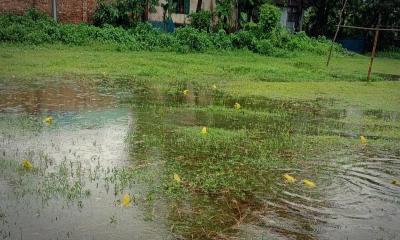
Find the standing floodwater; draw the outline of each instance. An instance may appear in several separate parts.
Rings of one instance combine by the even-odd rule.
[[[151,221],[146,221],[146,217],[133,201],[130,207],[122,207],[120,201],[122,193],[129,193],[132,197],[141,192],[141,187],[137,186],[121,189],[109,179],[117,169],[131,165],[126,138],[130,132],[134,123],[135,115],[129,108],[120,106],[112,95],[100,94],[92,87],[73,82],[59,83],[52,82],[43,86],[3,86],[0,90],[0,151],[0,237],[8,239],[164,239],[166,235],[161,224]],[[30,172],[25,170],[20,165],[23,160],[31,161],[33,168]],[[44,121],[50,117],[52,122]]]
[[[122,94],[98,91],[97,87],[79,82],[65,81],[34,85],[19,83],[0,87],[0,235],[5,239],[246,239],[400,239],[400,158],[399,139],[400,120],[398,113],[363,109],[358,106],[335,107],[330,100],[298,101],[255,98],[234,98],[214,89],[198,90],[189,84],[173,86],[169,89],[145,86],[145,82],[131,81],[128,104],[120,104]],[[32,163],[32,169],[22,165],[24,159]]]

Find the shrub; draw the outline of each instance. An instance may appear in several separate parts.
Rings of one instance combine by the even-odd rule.
[[[175,50],[179,48],[179,44],[177,40],[174,35],[173,35],[169,33],[161,33],[159,37],[159,44],[160,44],[159,48],[161,49],[163,48],[167,50]]]
[[[222,29],[215,33],[211,34],[211,40],[213,44],[216,49],[222,49],[226,50],[231,49],[233,48],[232,41],[232,40],[228,34],[223,30]]]
[[[97,29],[83,24],[76,25],[70,24],[62,24],[64,25],[60,25],[60,41],[66,44],[77,45],[81,45],[87,43],[91,42],[90,41],[89,39],[91,35],[94,36],[97,34],[92,32],[99,29]]]
[[[258,23],[260,31],[267,33],[271,32],[273,30],[277,27],[280,20],[281,14],[279,8],[273,5],[267,3],[262,5],[261,4],[260,10],[259,23]]]
[[[107,25],[106,27],[99,29],[92,29],[91,32],[92,30],[91,38],[92,38],[97,41],[102,43],[121,44],[128,45],[135,42],[136,43],[137,38],[136,40],[134,36],[133,35],[128,33],[127,31],[120,27],[112,27],[111,25]]]
[[[55,43],[59,42],[72,45],[105,44],[109,44],[120,51],[129,50],[158,50],[162,49],[178,51],[204,51],[208,49],[248,49],[261,54],[273,56],[287,56],[289,52],[310,52],[324,55],[332,43],[324,37],[316,39],[308,37],[305,33],[300,33],[292,34],[282,28],[275,28],[267,33],[260,33],[252,22],[246,25],[244,29],[232,34],[228,34],[223,30],[213,33],[207,33],[206,31],[198,30],[190,26],[179,28],[174,34],[162,32],[148,23],[139,23],[135,27],[128,30],[121,27],[116,27],[106,24],[102,28],[85,24],[61,24],[42,14],[31,11],[23,16],[18,16],[7,14],[0,14],[0,42],[18,42],[31,44]],[[338,44],[334,44],[335,51],[340,52],[346,52]]]
[[[300,33],[293,34],[288,43],[287,46],[288,49],[294,51],[298,51],[311,52],[319,54],[325,54],[328,50],[330,46],[331,42],[324,39],[323,38],[315,39],[308,37],[304,32],[300,32]]]
[[[190,24],[193,28],[197,29],[197,30],[210,32],[212,27],[211,16],[212,18],[211,12],[207,11],[199,11],[201,12],[192,13],[189,15],[191,23]]]
[[[378,52],[378,56],[383,57],[398,59],[400,59],[400,47],[391,46],[391,47],[386,48],[382,51]]]
[[[259,29],[257,23],[253,22],[248,22],[243,24],[243,29],[247,31],[256,32],[258,32]]]
[[[24,29],[21,25],[15,24],[9,24],[11,25],[6,25],[1,27],[0,30],[0,37],[1,41],[18,42],[23,42],[26,35],[28,34],[25,28]]]
[[[159,47],[160,45],[160,38],[161,32],[153,27],[150,23],[139,23],[131,32],[135,37],[143,46],[146,49],[151,50]]]
[[[199,31],[191,27],[178,28],[175,34],[177,41],[181,46],[181,50],[186,51],[186,50],[191,51],[203,51],[212,46],[212,43],[209,38],[207,33],[202,31]]]
[[[287,45],[290,41],[293,35],[293,34],[289,32],[286,28],[280,27],[282,28],[277,28],[275,29],[271,32],[266,35],[267,38],[270,39],[274,46],[281,48],[287,48]]]
[[[100,1],[94,13],[93,17],[93,21],[96,26],[100,26],[111,25],[115,26],[117,24],[117,20],[119,16],[118,9],[116,8],[111,4],[107,3],[103,1]]]
[[[266,55],[273,55],[275,48],[271,41],[272,40],[268,40],[264,39],[257,42],[256,49],[258,53]]]
[[[257,39],[254,33],[249,31],[243,30],[241,30],[231,35],[232,39],[232,43],[234,47],[239,48],[246,48],[250,50],[254,50],[256,45]]]
[[[158,0],[115,0],[111,1],[107,0],[100,0],[97,8],[94,14],[94,22],[96,26],[103,26],[107,24],[115,26],[130,27],[134,26],[141,21],[145,9],[143,6],[147,5],[150,10],[154,10],[154,6],[158,5]]]
[[[278,47],[273,44],[271,40],[263,39],[259,41],[258,42],[256,48],[256,52],[263,55],[279,57],[288,56],[289,54],[290,53],[286,50]]]

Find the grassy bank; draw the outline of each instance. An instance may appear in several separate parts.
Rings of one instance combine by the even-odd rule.
[[[234,96],[259,96],[275,98],[289,98],[306,100],[320,98],[343,100],[342,103],[360,105],[366,108],[381,108],[389,110],[396,110],[400,101],[399,92],[400,84],[396,81],[384,81],[394,79],[400,75],[400,60],[385,58],[377,58],[374,67],[373,83],[369,84],[365,82],[369,58],[362,56],[335,56],[329,69],[325,65],[325,56],[310,54],[299,55],[288,58],[281,58],[261,56],[247,51],[238,51],[183,54],[172,52],[121,52],[109,50],[103,46],[83,47],[72,47],[63,45],[35,46],[1,44],[0,49],[0,76],[5,80],[12,78],[25,79],[34,79],[40,77],[50,78],[68,76],[72,78],[122,78],[134,80],[146,81],[150,84],[166,86],[179,82],[195,83],[200,86],[209,87],[215,84],[220,90]]]
[[[264,81],[268,82],[281,81],[289,82],[294,81],[365,81],[368,67],[369,59],[363,56],[351,56],[335,57],[332,61],[332,65],[327,69],[325,65],[326,55],[305,54],[291,57],[279,58],[262,56],[245,51],[238,51],[183,54],[172,52],[121,52],[109,50],[103,46],[83,47],[71,47],[64,45],[34,46],[1,44],[0,49],[0,60],[2,64],[0,75],[4,76],[31,77],[37,75],[42,75],[46,76],[68,74],[104,74],[118,76],[125,76],[145,78],[164,81],[169,80],[219,81],[224,82],[237,80]],[[374,66],[375,80],[383,79],[378,74],[385,74],[400,75],[400,61],[387,58],[377,58]]]

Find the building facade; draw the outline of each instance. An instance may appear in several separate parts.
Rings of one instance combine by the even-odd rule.
[[[307,2],[304,0],[277,0],[276,3],[280,8],[282,13],[280,22],[282,26],[286,27],[288,30],[293,32],[298,31],[302,31],[302,26],[304,17],[304,13],[307,6],[306,7]]]
[[[176,6],[175,12],[171,14],[172,21],[176,24],[181,25],[189,23],[188,14],[195,12],[197,7],[198,0],[175,0],[174,3]],[[159,6],[156,6],[155,12],[149,14],[149,21],[154,22],[162,22],[163,20],[163,16],[164,12],[162,7],[160,5],[166,2],[165,0],[160,0],[159,5]],[[214,0],[202,0],[201,9],[206,11],[210,11],[212,12],[215,10],[216,6],[216,1]]]
[[[12,12],[18,14],[22,14],[32,8],[45,12],[54,17],[57,21],[73,23],[87,22],[91,22],[92,18],[97,6],[97,0],[0,0],[0,12]],[[280,7],[282,12],[281,21],[281,25],[292,31],[301,31],[302,24],[305,6],[305,0],[276,0],[275,4]],[[188,15],[196,11],[198,0],[174,0],[174,4],[176,7],[175,11],[171,16],[173,23],[177,25],[183,25],[189,23]],[[161,5],[167,1],[165,0],[160,0],[159,5],[155,7],[155,12],[148,12],[148,20],[153,23],[162,23],[163,19],[164,11]],[[216,8],[216,0],[202,0],[201,9],[204,10],[213,12]],[[237,12],[233,10],[235,14]]]
[[[97,4],[97,0],[0,0],[0,12],[10,12],[18,14],[22,14],[28,10],[33,8],[46,13],[53,17],[57,20],[63,22],[75,23],[84,22],[91,22],[93,14],[96,8]]]
[[[91,22],[93,14],[97,6],[97,0],[0,0],[0,12],[10,12],[18,14],[22,14],[28,10],[33,8],[46,13],[54,17],[57,21],[73,23],[86,22]],[[196,11],[197,4],[197,0],[175,0],[174,3],[176,7],[175,13],[172,14],[172,19],[175,24],[186,24],[188,21],[188,14]],[[159,5],[154,9],[157,11],[148,13],[148,20],[154,22],[162,22],[164,12],[161,4],[167,2],[164,0],[160,0]],[[201,6],[203,10],[213,11],[216,5],[215,0],[203,0]]]

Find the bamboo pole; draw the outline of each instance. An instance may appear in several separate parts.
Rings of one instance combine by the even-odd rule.
[[[338,35],[338,33],[340,29],[341,24],[343,19],[342,20],[343,13],[344,11],[348,0],[345,0],[345,1],[339,15],[339,25],[338,23],[336,31],[334,37],[334,38],[331,45],[327,61],[326,65],[328,68],[331,58],[334,44],[336,41],[336,39]]]
[[[371,76],[372,68],[376,52],[377,44],[379,36],[379,33],[380,29],[379,29],[381,21],[381,14],[379,14],[378,25],[377,23],[375,34],[374,40],[373,47],[371,55],[371,58],[368,71],[367,81],[370,82],[371,80]]]
[[[374,60],[376,52],[376,50],[379,34],[379,29],[377,29],[375,33],[374,43],[372,51],[371,56],[368,72],[368,76],[367,79],[369,83],[371,81],[371,77],[372,67]]]
[[[377,31],[375,30],[384,31],[389,31],[400,32],[400,29],[392,28],[378,28],[374,27],[376,28],[368,27],[362,27],[346,25],[342,25],[339,27],[346,28],[357,29],[364,30]]]

